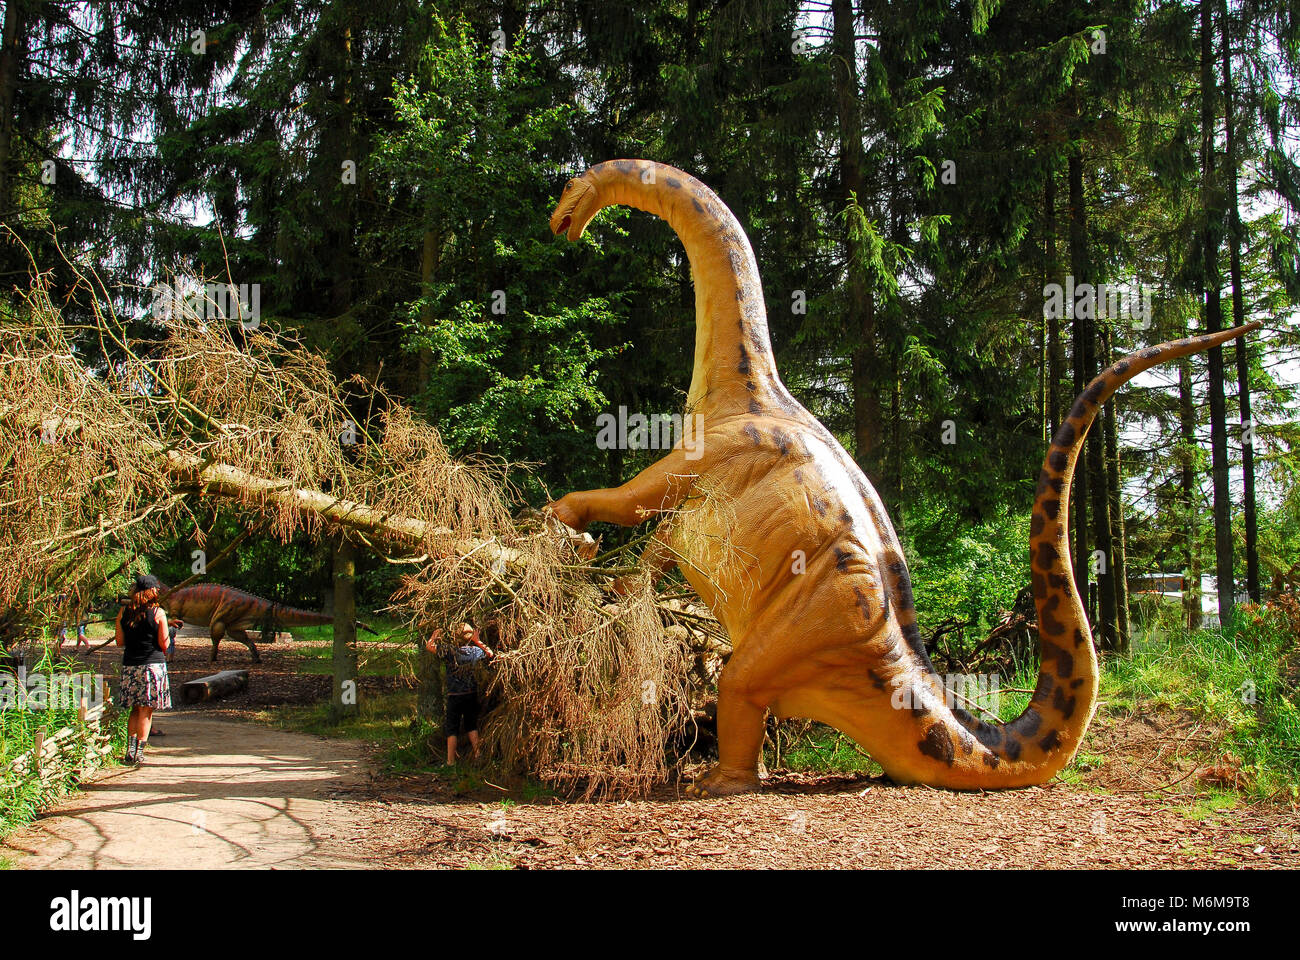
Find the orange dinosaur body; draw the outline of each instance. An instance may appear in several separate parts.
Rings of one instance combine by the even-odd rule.
[[[752,250],[737,220],[709,188],[675,168],[647,161],[617,160],[597,165],[569,183],[550,221],[553,231],[576,241],[598,210],[619,203],[654,213],[671,223],[689,255],[696,288],[696,355],[686,411],[702,416],[703,430],[690,460],[680,446],[619,488],[570,493],[549,507],[560,520],[581,531],[594,520],[634,526],[655,511],[697,509],[685,496],[699,483],[724,494],[727,512],[700,511],[702,529],[684,538],[672,520],[659,535],[672,549],[654,552],[656,563],[680,562],[684,574],[728,631],[734,651],[719,680],[718,726],[719,762],[687,791],[698,798],[755,790],[765,711],[820,720],[850,735],[897,781],[955,788],[1001,788],[1043,783],[1067,764],[1078,747],[1096,705],[1098,669],[1089,627],[1073,581],[1066,531],[1070,480],[1087,430],[1100,405],[1122,384],[1149,366],[1226,342],[1257,325],[1149,348],[1110,367],[1079,398],[1054,439],[1040,477],[1031,530],[1032,579],[1042,647],[1038,685],[1026,712],[1008,723],[984,722],[954,704],[923,648],[904,554],[877,492],[835,438],[790,395],[778,377],[768,335],[762,290]]]

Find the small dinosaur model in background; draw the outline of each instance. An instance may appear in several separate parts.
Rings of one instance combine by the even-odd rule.
[[[282,627],[324,625],[334,623],[331,615],[306,610],[263,599],[233,587],[211,583],[183,587],[163,596],[160,603],[169,617],[180,618],[187,623],[209,627],[212,643],[211,662],[217,662],[220,642],[227,635],[247,646],[255,663],[261,662],[257,648],[246,632],[250,629],[262,629],[261,643],[274,643],[274,632]],[[357,620],[357,625],[373,633],[377,633],[369,626]]]
[[[896,782],[973,789],[1014,787],[1042,783],[1060,771],[1076,752],[1096,706],[1099,668],[1087,619],[1073,579],[1067,533],[1070,482],[1086,433],[1099,408],[1123,383],[1153,365],[1223,344],[1260,324],[1150,347],[1107,368],[1080,396],[1054,437],[1038,481],[1030,536],[1031,576],[1041,642],[1040,674],[1027,710],[1011,722],[981,720],[954,704],[923,648],[904,553],[878,494],[832,434],[792,397],[778,376],[768,333],[762,288],[750,244],[736,218],[709,188],[676,168],[637,159],[600,163],[568,183],[551,219],[552,231],[576,241],[599,209],[620,203],[658,215],[674,227],[690,259],[696,290],[696,347],[686,412],[703,417],[702,437],[695,437],[689,459],[682,445],[620,487],[570,493],[548,507],[558,519],[581,532],[594,520],[632,526],[660,512],[680,511],[661,526],[646,559],[661,572],[675,563],[730,633],[734,652],[719,678],[718,763],[686,790],[697,798],[756,790],[765,711],[823,721],[854,738]],[[721,491],[729,505],[726,513],[699,508],[708,498],[685,498],[694,489]],[[685,512],[696,511],[696,530],[687,538],[679,527]]]

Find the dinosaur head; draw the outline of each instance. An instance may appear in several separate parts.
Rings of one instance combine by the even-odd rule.
[[[550,227],[556,235],[565,235],[568,240],[574,241],[580,238],[589,222],[602,207],[597,188],[587,180],[585,175],[569,180],[550,219]]]

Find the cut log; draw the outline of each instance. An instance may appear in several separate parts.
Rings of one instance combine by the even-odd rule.
[[[219,699],[245,690],[248,686],[249,670],[229,670],[184,683],[181,688],[182,696],[185,702],[194,703],[214,699]]]

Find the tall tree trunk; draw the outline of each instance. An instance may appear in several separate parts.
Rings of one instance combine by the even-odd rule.
[[[1178,361],[1179,383],[1179,416],[1181,456],[1180,491],[1186,514],[1183,564],[1186,580],[1183,593],[1184,612],[1188,629],[1199,630],[1202,623],[1200,583],[1201,573],[1200,546],[1200,517],[1199,490],[1195,468],[1197,446],[1195,430],[1196,424],[1192,377],[1192,359],[1185,356]]]
[[[850,340],[856,344],[852,353],[853,404],[855,449],[857,461],[875,485],[880,485],[882,479],[877,461],[877,450],[881,437],[882,414],[878,388],[879,365],[874,291],[864,265],[864,252],[858,239],[846,228],[845,244],[847,264],[848,307],[846,323]],[[842,200],[847,204],[853,196],[859,204],[865,203],[861,117],[856,62],[855,19],[852,0],[832,0],[833,29],[832,36],[833,68],[840,140],[839,165]]]
[[[358,710],[355,583],[356,571],[356,548],[349,536],[344,534],[337,537],[333,550],[334,619],[332,656],[333,662],[333,689],[330,710],[330,719],[337,723],[345,717],[356,714]]]
[[[1215,170],[1216,94],[1211,1],[1201,0],[1201,46],[1202,204],[1205,220],[1202,243],[1203,267],[1202,280],[1206,330],[1211,333],[1222,330],[1221,281],[1218,260],[1220,242],[1221,202]],[[1215,546],[1215,571],[1220,623],[1225,629],[1232,623],[1234,602],[1230,485],[1226,429],[1226,409],[1222,347],[1208,351],[1209,393]]]
[[[441,715],[444,701],[443,674],[436,651],[427,650],[425,642],[430,637],[421,635],[418,639],[417,666],[417,716],[429,720]],[[440,246],[439,240],[430,220],[430,227],[425,231],[421,267],[422,292],[426,297],[438,266]],[[421,347],[419,359],[419,387],[421,391],[427,389],[431,374],[432,358],[428,347]],[[435,319],[433,305],[427,301],[421,311],[422,323],[426,330],[431,327]]]
[[[1059,314],[1051,310],[1047,323],[1048,352],[1047,365],[1047,405],[1049,412],[1049,439],[1054,436],[1066,414],[1061,388],[1065,370],[1065,353]],[[1044,195],[1045,227],[1045,246],[1044,253],[1045,275],[1044,286],[1061,280],[1057,246],[1058,242],[1056,223],[1056,170],[1050,170],[1045,178]]]
[[[1224,108],[1226,131],[1225,177],[1227,190],[1228,236],[1232,298],[1233,326],[1240,326],[1245,322],[1243,285],[1241,271],[1242,228],[1240,218],[1238,190],[1238,162],[1234,108],[1234,91],[1227,7],[1226,0],[1220,5],[1222,41]],[[1242,434],[1243,514],[1246,561],[1247,594],[1257,604],[1261,599],[1259,573],[1258,530],[1251,405],[1250,366],[1249,348],[1246,337],[1236,340],[1235,352],[1240,419]]]
[[[1076,287],[1086,281],[1088,272],[1086,227],[1084,200],[1082,159],[1077,138],[1068,159],[1070,220],[1069,225],[1069,245],[1071,272]],[[1089,528],[1089,469],[1077,470],[1071,500],[1074,507],[1074,556],[1076,584],[1086,607],[1090,610],[1090,552],[1088,548]],[[1090,337],[1087,318],[1080,316],[1073,298],[1068,305],[1071,312],[1071,330],[1075,395],[1083,392],[1089,380],[1087,343]]]
[[[1104,408],[1104,431],[1108,508],[1113,569],[1112,581],[1116,610],[1116,627],[1117,649],[1122,652],[1128,652],[1130,638],[1126,535],[1123,507],[1122,474],[1118,444],[1118,397],[1114,397]],[[1109,328],[1103,327],[1102,347],[1108,365],[1114,354]]]
[[[1088,482],[1094,531],[1094,550],[1100,554],[1101,562],[1096,571],[1099,645],[1102,650],[1117,651],[1120,647],[1115,580],[1115,564],[1109,494],[1108,469],[1105,454],[1105,423],[1113,411],[1114,399],[1101,414],[1101,429],[1094,430],[1087,443],[1087,468],[1090,474]],[[1109,361],[1109,355],[1098,349],[1106,340],[1106,322],[1095,315],[1102,307],[1099,299],[1090,325],[1093,335],[1089,339],[1089,380]]]
[[[13,197],[16,168],[13,158],[15,119],[15,97],[17,89],[20,63],[26,57],[26,36],[24,17],[26,0],[10,0],[5,6],[2,47],[0,47],[0,221],[13,222]]]

